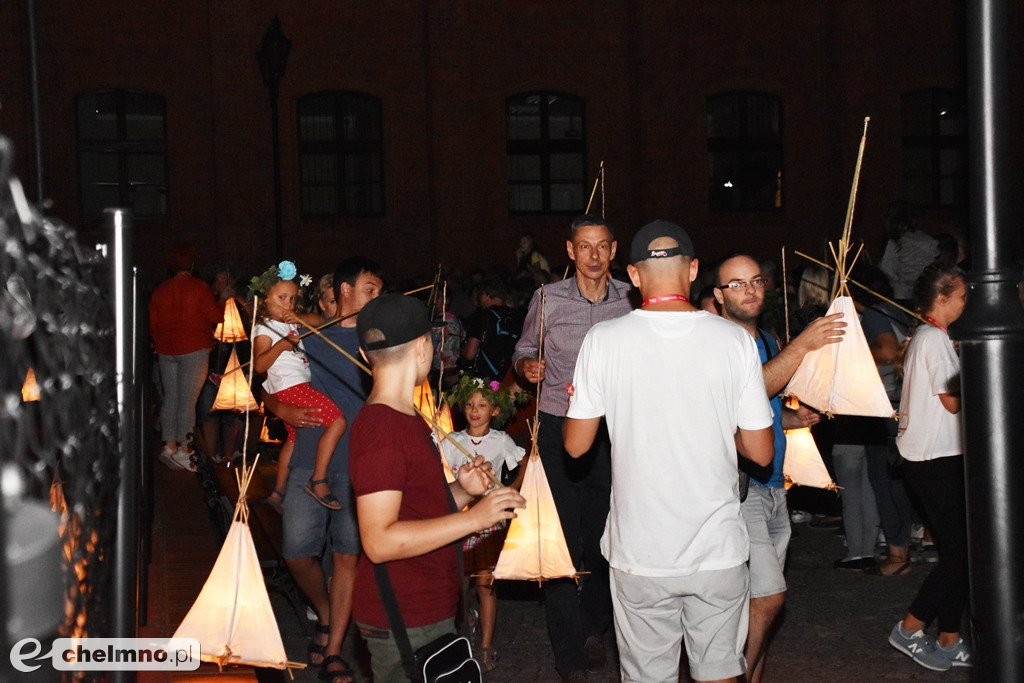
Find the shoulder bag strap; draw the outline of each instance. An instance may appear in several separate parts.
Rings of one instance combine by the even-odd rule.
[[[419,679],[418,666],[391,582],[386,563],[374,564],[374,570],[377,586],[390,627],[401,656],[403,667],[410,680],[415,681]],[[450,508],[453,513],[459,511],[449,486],[446,482],[445,486]],[[463,583],[463,559],[461,549],[461,542],[456,542],[460,545],[456,549],[458,559],[460,583]],[[432,441],[436,451],[438,446]]]

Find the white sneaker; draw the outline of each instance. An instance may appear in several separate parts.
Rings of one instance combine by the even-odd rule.
[[[197,468],[193,460],[195,456],[195,452],[189,453],[184,452],[180,448],[170,457],[178,467],[178,469],[195,472]]]
[[[158,456],[159,460],[170,469],[176,471],[182,469],[174,459],[176,452],[177,451],[164,447]]]

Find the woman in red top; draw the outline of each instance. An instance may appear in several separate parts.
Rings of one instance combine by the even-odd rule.
[[[213,345],[213,327],[224,318],[222,308],[216,303],[212,290],[205,282],[192,276],[195,254],[193,246],[181,245],[173,250],[169,258],[170,271],[175,274],[153,291],[149,309],[150,331],[158,361],[163,397],[160,413],[160,423],[165,445],[159,458],[172,469],[196,469],[187,443],[189,433],[194,430],[196,403],[208,370],[209,351]]]

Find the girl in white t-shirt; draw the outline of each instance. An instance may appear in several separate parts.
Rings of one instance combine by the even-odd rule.
[[[333,400],[310,386],[311,375],[308,362],[299,337],[298,324],[313,327],[324,322],[319,315],[296,312],[296,303],[301,288],[294,280],[296,273],[295,265],[290,261],[283,261],[252,281],[251,289],[262,294],[257,310],[257,323],[253,330],[253,348],[254,370],[267,375],[262,389],[276,395],[282,402],[308,408],[318,407],[325,430],[318,443],[313,473],[303,489],[321,505],[333,510],[341,510],[341,504],[328,485],[327,470],[335,448],[347,425],[346,419]],[[287,438],[279,456],[279,463],[289,463],[296,436],[295,428],[286,424]],[[279,487],[275,492],[278,498],[282,498]],[[303,285],[310,277],[303,275]]]
[[[897,445],[904,460],[902,467],[904,480],[920,502],[922,515],[936,542],[941,561],[924,580],[905,617],[893,627],[888,642],[924,667],[934,670],[946,670],[953,666],[972,666],[971,649],[960,636],[960,626],[968,595],[969,585],[964,466],[960,412],[960,363],[956,348],[948,335],[948,326],[959,318],[965,307],[967,289],[961,271],[954,265],[937,262],[925,268],[914,287],[917,311],[927,322],[913,332],[903,364],[904,378]],[[934,638],[923,630],[933,621],[937,621],[938,638]]]
[[[526,451],[518,445],[503,431],[491,427],[505,424],[514,411],[514,404],[521,394],[514,398],[508,388],[501,388],[497,381],[489,382],[462,374],[459,383],[444,397],[450,405],[461,406],[467,423],[466,429],[450,435],[470,453],[484,456],[496,473],[519,471],[509,485],[518,491],[522,483],[526,469],[518,466]],[[494,591],[493,571],[507,534],[507,526],[503,523],[467,538],[463,545],[465,572],[476,577],[477,594],[480,602],[479,621],[481,636],[481,665],[488,672],[496,666],[497,652],[493,646],[497,601]],[[446,438],[442,443],[442,451],[454,474],[467,459],[461,451]]]

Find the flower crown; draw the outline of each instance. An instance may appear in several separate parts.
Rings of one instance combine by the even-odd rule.
[[[257,295],[264,298],[268,290],[280,280],[294,280],[297,274],[297,270],[293,261],[283,260],[279,264],[271,266],[259,276],[254,277],[250,280],[248,293],[250,299]],[[304,289],[312,285],[312,277],[306,273],[299,277],[299,289]]]
[[[494,428],[501,428],[512,416],[516,405],[522,405],[529,399],[528,395],[522,392],[518,392],[513,395],[508,387],[501,387],[498,381],[485,382],[487,381],[461,373],[459,381],[444,397],[446,402],[453,406],[463,406],[477,392],[499,409],[499,414],[492,421]]]

